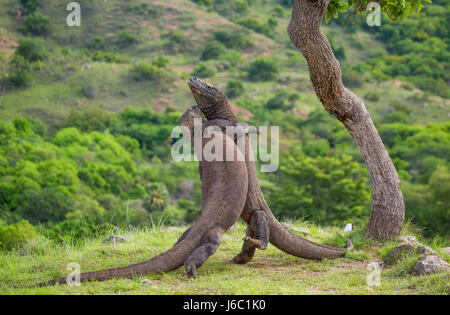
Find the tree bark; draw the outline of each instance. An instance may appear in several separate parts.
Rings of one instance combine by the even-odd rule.
[[[306,59],[309,67],[310,75],[315,91],[326,111],[341,121],[352,136],[359,147],[369,173],[372,187],[372,202],[368,233],[370,237],[379,238],[391,238],[399,235],[402,229],[404,218],[405,208],[398,175],[396,170],[362,100],[343,85],[340,65],[335,57],[327,39],[320,29],[320,25],[330,0],[294,0],[292,18],[288,28],[288,33],[292,43],[297,47]]]

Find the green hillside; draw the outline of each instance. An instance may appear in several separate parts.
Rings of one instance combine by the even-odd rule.
[[[50,239],[60,243],[61,238],[75,242],[118,226],[138,226],[161,220],[171,225],[183,225],[196,219],[201,209],[201,185],[195,163],[175,163],[170,159],[171,132],[182,112],[194,102],[186,82],[192,74],[206,79],[227,92],[240,119],[259,126],[280,125],[281,147],[280,168],[276,173],[259,175],[265,195],[274,213],[280,218],[304,218],[319,224],[341,226],[349,222],[364,227],[369,216],[371,195],[367,172],[359,152],[345,128],[325,112],[313,89],[305,60],[290,42],[286,30],[290,17],[289,1],[273,0],[158,1],[80,0],[82,27],[67,27],[66,1],[56,0],[4,0],[0,4],[0,243],[6,250],[21,247],[39,228]],[[363,98],[400,174],[409,219],[429,238],[438,237],[447,243],[449,235],[450,158],[448,17],[450,8],[448,0],[439,0],[425,6],[420,13],[395,24],[383,16],[381,27],[369,28],[361,14],[347,21],[343,15],[323,27],[342,66],[344,83]]]

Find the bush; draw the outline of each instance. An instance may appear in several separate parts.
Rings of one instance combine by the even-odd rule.
[[[24,27],[21,28],[21,31],[26,34],[38,36],[44,36],[48,34],[50,30],[50,21],[49,17],[40,14],[36,12],[34,12],[34,13],[26,17]]]
[[[263,23],[259,18],[251,17],[247,17],[238,22],[238,23],[256,32],[264,34],[267,36],[272,37],[273,35],[274,28],[278,22],[270,17],[267,23]]]
[[[232,49],[244,49],[253,46],[253,43],[242,33],[231,33],[224,31],[218,31],[214,33],[214,35],[216,40],[224,44],[227,48]]]
[[[126,61],[123,57],[117,54],[113,53],[106,52],[100,51],[95,51],[92,55],[91,57],[93,61],[97,61],[99,62],[103,61],[109,63],[125,63]]]
[[[262,57],[254,61],[250,66],[249,70],[248,75],[251,80],[258,81],[267,81],[275,79],[279,73],[279,68],[277,63],[275,59],[266,57]]]
[[[132,45],[137,43],[138,41],[137,37],[128,33],[128,32],[123,31],[118,34],[118,38],[116,44],[121,48],[126,48]]]
[[[21,40],[19,45],[16,50],[15,54],[24,57],[28,62],[42,61],[46,59],[48,55],[48,53],[45,47],[43,39],[38,38],[28,38]]]
[[[169,63],[169,59],[159,56],[152,64],[158,67],[159,68],[166,68],[168,63]]]
[[[37,237],[37,233],[34,227],[26,220],[23,220],[15,224],[7,225],[3,224],[0,220],[0,247],[7,249],[11,249],[16,248],[22,246],[28,242],[28,241],[33,239]]]
[[[209,66],[205,64],[199,64],[195,66],[193,74],[194,76],[203,77],[203,78],[208,77],[214,76],[214,75],[216,71],[214,68]]]
[[[291,109],[292,109],[292,105],[287,104],[287,100],[288,100],[290,96],[284,91],[281,91],[267,101],[266,105],[265,105],[267,109],[272,110],[281,110],[285,111]]]
[[[152,64],[146,63],[142,63],[137,65],[131,70],[131,74],[134,80],[141,82],[144,81],[150,81],[163,79],[165,77],[165,73],[159,68],[156,66]]]
[[[71,111],[68,121],[68,127],[75,127],[80,130],[85,132],[98,131],[104,131],[110,127],[112,123],[112,117],[110,113],[104,110],[95,108],[84,111]]]
[[[106,46],[104,38],[100,37],[96,36],[98,37],[94,37],[87,45],[87,48],[91,50],[105,50]]]
[[[8,77],[8,82],[11,86],[16,87],[21,87],[30,86],[32,78],[31,77],[31,65],[23,56],[17,55],[11,60],[10,67]]]
[[[244,92],[244,87],[242,83],[241,82],[232,80],[233,81],[229,81],[225,89],[225,91],[228,97],[233,98],[242,95]]]
[[[32,224],[62,221],[65,217],[65,215],[73,210],[74,203],[70,197],[52,188],[46,188],[39,190],[28,190],[24,191],[18,208],[18,212],[23,218],[29,220]]]
[[[218,57],[226,51],[226,47],[221,43],[217,41],[212,41],[206,45],[202,53],[201,59],[204,60],[209,60],[214,59]]]
[[[38,6],[38,0],[20,0],[20,5],[22,6],[24,15],[26,16],[31,14],[35,12]]]

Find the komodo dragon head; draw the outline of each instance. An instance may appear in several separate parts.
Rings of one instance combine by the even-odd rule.
[[[188,82],[188,86],[192,92],[197,104],[205,115],[208,120],[217,119],[217,118],[224,119],[228,120],[234,123],[238,122],[237,118],[234,114],[229,103],[228,99],[224,93],[210,84],[201,80],[196,77],[191,77]]]

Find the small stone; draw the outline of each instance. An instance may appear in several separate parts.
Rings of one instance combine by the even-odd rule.
[[[438,254],[433,250],[429,247],[424,245],[417,241],[416,236],[402,236],[398,238],[400,242],[399,244],[392,248],[388,255],[384,258],[385,263],[389,265],[395,263],[404,255],[411,254],[415,252],[426,255],[433,255],[437,256]]]
[[[416,264],[415,269],[418,273],[422,275],[439,272],[440,271],[450,270],[450,265],[443,260],[439,257],[434,255],[422,255],[421,257]]]
[[[106,243],[111,242],[115,243],[118,242],[126,242],[130,241],[126,238],[121,236],[113,236],[115,235],[108,237],[102,240],[102,243]]]
[[[347,224],[346,225],[344,229],[344,232],[352,232],[353,227],[351,223],[349,223]]]
[[[417,240],[415,236],[409,235],[404,235],[406,236],[401,236],[397,239],[401,242],[409,243],[412,242],[417,242]]]
[[[141,281],[141,285],[151,285],[152,283],[149,279],[145,279]]]

